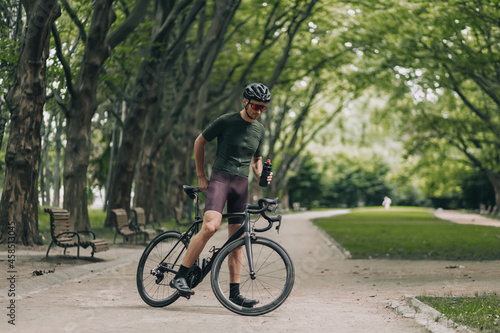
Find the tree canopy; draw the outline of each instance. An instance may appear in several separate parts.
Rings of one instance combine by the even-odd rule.
[[[302,201],[305,206],[329,205],[334,206],[379,205],[384,195],[392,195],[395,203],[428,204],[430,199],[455,195],[465,189],[479,191],[489,184],[484,201],[500,206],[500,117],[499,4],[495,1],[474,0],[430,1],[322,1],[286,0],[256,1],[160,0],[30,1],[23,2],[0,0],[0,72],[0,166],[2,187],[0,228],[3,242],[9,222],[36,234],[38,198],[41,205],[60,205],[71,211],[76,230],[89,229],[88,208],[97,192],[106,210],[143,206],[149,220],[184,219],[186,199],[180,185],[194,183],[193,140],[215,116],[242,109],[242,89],[249,82],[264,82],[272,91],[273,101],[260,119],[267,129],[264,156],[273,160],[274,179],[266,195],[282,197],[285,209],[289,202]],[[39,69],[42,91],[31,108],[23,105],[17,91],[20,78],[31,76]],[[32,14],[45,18],[43,45],[30,44]],[[17,109],[33,119],[32,132],[23,131]],[[10,202],[29,196],[32,204],[16,207]],[[18,236],[17,242],[31,244],[39,241],[33,236]],[[215,157],[215,145],[207,145],[207,163]],[[262,190],[252,181],[250,197],[262,195]],[[14,173],[22,159],[29,174]],[[27,141],[36,148],[22,153]],[[41,68],[25,67],[35,61]],[[49,14],[60,7],[61,15]],[[27,183],[16,190],[16,183]]]

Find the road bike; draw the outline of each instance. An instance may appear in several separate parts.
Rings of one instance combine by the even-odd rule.
[[[231,311],[241,315],[255,316],[265,314],[278,308],[288,297],[293,287],[295,274],[292,260],[284,248],[276,242],[267,238],[256,236],[255,232],[263,232],[272,228],[275,222],[277,233],[280,231],[282,216],[267,216],[266,211],[274,214],[280,200],[260,198],[257,205],[246,204],[243,212],[223,214],[223,219],[234,217],[243,217],[244,221],[237,231],[219,248],[214,247],[210,249],[211,257],[201,259],[201,265],[199,257],[190,269],[186,280],[191,288],[196,287],[210,271],[210,279],[213,292],[222,305]],[[170,280],[176,275],[191,239],[200,229],[203,221],[199,213],[199,187],[183,186],[185,193],[195,201],[195,220],[186,232],[167,231],[159,235],[148,244],[143,253],[138,265],[136,280],[138,291],[142,299],[149,305],[153,307],[162,307],[172,304],[181,296],[177,291],[169,286]],[[243,248],[243,260],[236,264],[241,265],[240,292],[246,298],[259,301],[252,307],[243,307],[232,302],[229,298],[229,286],[230,282],[229,265],[229,253]],[[256,221],[250,219],[250,214],[260,214],[268,223],[265,227],[257,228]]]

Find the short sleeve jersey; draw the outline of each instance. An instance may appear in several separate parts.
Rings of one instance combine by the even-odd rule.
[[[213,170],[243,177],[248,179],[252,157],[262,157],[262,144],[265,130],[263,125],[257,121],[249,122],[245,121],[238,112],[230,114],[222,115],[215,120],[202,132],[202,136],[209,142],[217,137],[217,149],[216,158],[213,166]]]

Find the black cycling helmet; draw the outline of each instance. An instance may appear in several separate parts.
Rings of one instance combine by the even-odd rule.
[[[252,83],[248,85],[247,85],[245,89],[244,88],[243,97],[245,98],[249,101],[252,99],[261,102],[267,103],[271,101],[271,94],[269,90],[264,84],[260,83]]]

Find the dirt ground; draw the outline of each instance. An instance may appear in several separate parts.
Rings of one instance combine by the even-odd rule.
[[[495,292],[499,290],[500,261],[476,262],[371,260],[348,260],[328,237],[310,222],[311,218],[341,213],[343,211],[326,211],[288,215],[284,218],[280,234],[270,230],[262,236],[276,240],[285,247],[293,259],[296,271],[296,281],[291,295],[283,305],[272,313],[257,317],[244,317],[233,314],[220,305],[211,291],[208,276],[196,289],[196,295],[189,300],[181,299],[166,308],[152,308],[143,303],[135,288],[135,271],[145,245],[124,245],[119,241],[106,252],[96,254],[96,258],[90,258],[90,250],[81,250],[81,259],[75,260],[76,250],[63,257],[61,249],[52,249],[49,258],[45,258],[46,247],[16,250],[15,282],[11,283],[5,254],[1,259],[0,301],[3,312],[0,322],[0,332],[109,332],[135,332],[146,329],[157,329],[177,332],[302,332],[312,329],[316,332],[453,332],[458,329],[435,325],[435,318],[426,319],[429,325],[425,325],[406,315],[392,304],[404,302],[406,295],[470,295]],[[221,244],[227,234],[223,226],[209,244]],[[453,217],[456,212],[438,211],[436,216],[446,219]],[[15,326],[9,323],[12,313],[11,303],[14,307]],[[480,215],[468,217],[474,222],[483,221]],[[8,296],[13,287],[17,297]]]

